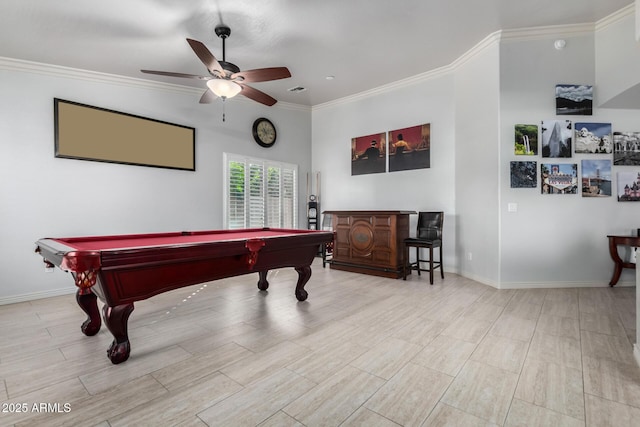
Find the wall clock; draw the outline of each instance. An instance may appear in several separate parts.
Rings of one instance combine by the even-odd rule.
[[[260,146],[265,147],[271,147],[276,141],[277,135],[275,127],[271,121],[265,118],[259,118],[254,122],[252,130],[253,136],[255,140]]]

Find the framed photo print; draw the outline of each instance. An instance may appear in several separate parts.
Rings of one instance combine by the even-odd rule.
[[[550,164],[544,162],[541,166],[541,194],[577,194],[578,189],[577,174],[577,164],[564,164],[554,163]]]
[[[537,188],[537,162],[533,161],[512,161],[510,165],[510,176],[511,188]]]
[[[623,166],[628,165],[632,166],[635,165],[640,165],[640,132],[614,132],[613,136],[614,152],[614,165],[619,165]]]
[[[612,173],[612,162],[608,159],[601,160],[582,160],[581,164],[582,182],[582,197],[607,197],[612,195],[611,181]]]
[[[538,126],[534,124],[515,124],[515,136],[514,151],[515,155],[538,155]]]
[[[575,148],[575,153],[600,154],[609,154],[613,152],[613,139],[611,123],[590,123],[576,122],[574,126]]]
[[[568,120],[546,120],[542,122],[541,134],[542,142],[542,157],[559,158],[568,158],[572,156],[572,122]]]
[[[636,202],[640,201],[640,169],[633,169],[635,170],[622,171],[617,173],[617,193],[619,202]]]
[[[563,84],[558,84],[555,91],[556,95],[556,115],[592,115],[593,107],[593,87],[589,85]]]

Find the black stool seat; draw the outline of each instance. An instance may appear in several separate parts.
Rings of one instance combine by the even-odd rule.
[[[421,271],[429,271],[430,275],[430,284],[433,284],[433,274],[434,270],[439,268],[441,272],[441,276],[444,280],[444,274],[442,266],[442,236],[444,212],[419,212],[418,223],[416,237],[412,237],[404,239],[403,279],[406,280],[407,271],[416,270],[420,276]],[[411,247],[416,247],[416,262],[410,263],[409,250]],[[424,248],[429,250],[429,260],[420,259],[420,248]],[[439,259],[435,261],[433,252],[434,248],[439,248]],[[429,269],[422,268],[420,263],[429,263]]]

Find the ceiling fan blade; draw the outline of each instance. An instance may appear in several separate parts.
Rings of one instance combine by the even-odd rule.
[[[173,72],[158,71],[150,70],[143,70],[145,69],[139,71],[149,74],[168,76],[173,77],[190,78],[202,80],[210,80],[211,78],[212,77],[206,76],[202,76],[190,74],[181,73]]]
[[[224,75],[224,71],[219,63],[215,57],[203,43],[196,40],[187,38],[187,41],[200,60],[202,61],[209,71],[212,73],[216,71]]]
[[[291,77],[290,71],[285,67],[275,67],[271,68],[266,68],[242,71],[231,75],[231,79],[235,79],[237,77],[242,77],[244,82],[261,82],[282,79]]]
[[[239,84],[242,88],[241,94],[250,99],[268,106],[272,106],[278,101],[265,93],[249,86],[243,84]]]
[[[203,94],[201,98],[200,99],[199,103],[204,104],[210,103],[214,101],[216,97],[214,93],[211,90],[207,89]]]

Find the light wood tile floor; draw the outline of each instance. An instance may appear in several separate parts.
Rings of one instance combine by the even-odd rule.
[[[112,366],[105,354],[112,337],[104,327],[95,337],[86,337],[78,330],[85,316],[70,295],[0,307],[0,426],[278,426],[637,426],[640,421],[640,372],[631,350],[635,335],[635,288],[607,288],[498,290],[449,273],[429,286],[427,276],[412,275],[406,282],[326,269],[316,260],[308,286],[309,300],[299,303],[293,295],[297,274],[292,268],[269,272],[270,290],[263,293],[256,288],[257,275],[246,275],[182,289],[136,303],[129,322],[132,355],[126,363]]]

